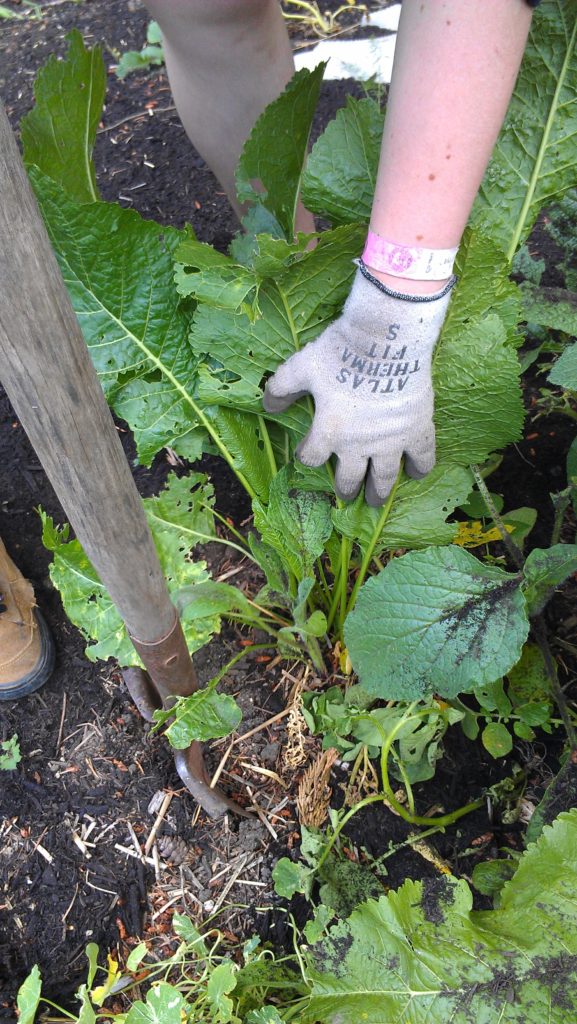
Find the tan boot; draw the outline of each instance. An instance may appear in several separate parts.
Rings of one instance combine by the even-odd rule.
[[[8,555],[0,539],[0,701],[16,699],[34,692],[49,678],[54,666],[54,645],[46,623],[37,609],[32,585],[24,578]]]

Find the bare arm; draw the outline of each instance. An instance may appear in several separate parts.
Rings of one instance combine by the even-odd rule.
[[[370,228],[384,238],[402,245],[444,249],[458,245],[500,129],[513,90],[531,22],[532,10],[526,0],[404,0],[403,4]],[[436,291],[440,282],[402,281],[402,291]],[[399,289],[399,278],[379,273],[380,280]]]

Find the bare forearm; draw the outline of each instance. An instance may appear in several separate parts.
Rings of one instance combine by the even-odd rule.
[[[531,20],[531,8],[522,0],[404,0],[371,221],[371,230],[402,245],[444,249],[458,245],[507,109],[520,64]]]

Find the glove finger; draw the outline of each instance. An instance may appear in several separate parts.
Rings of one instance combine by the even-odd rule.
[[[414,444],[405,451],[405,470],[408,476],[414,479],[421,479],[425,476],[434,468],[436,460],[435,443],[435,437],[433,429],[429,436],[421,439],[421,444]]]
[[[338,458],[335,475],[335,491],[338,497],[344,501],[352,501],[358,493],[362,485],[366,473],[368,459],[362,456],[354,457],[349,454],[347,456]]]
[[[289,393],[282,397],[278,397],[271,393],[269,386],[270,382],[266,382],[263,396],[263,406],[266,412],[271,414],[282,413],[296,401],[305,396],[308,392],[304,390]]]
[[[296,458],[306,466],[313,467],[318,467],[325,463],[331,456],[333,449],[331,440],[322,429],[319,423],[318,412],[314,419],[310,430],[303,440],[299,443],[295,451]]]
[[[280,412],[288,408],[291,404],[310,390],[310,357],[305,348],[293,355],[278,367],[276,371],[266,382],[263,400],[264,407],[267,412]]]
[[[365,499],[368,505],[378,507],[384,503],[389,495],[395,483],[399,470],[401,454],[392,453],[386,456],[376,456],[372,459],[365,490]]]

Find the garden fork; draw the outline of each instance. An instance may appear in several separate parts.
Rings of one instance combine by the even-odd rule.
[[[51,482],[77,536],[119,612],[147,671],[132,669],[125,673],[129,688],[145,717],[151,718],[154,708],[169,708],[177,696],[192,694],[198,685],[180,623],[168,591],[142,505],[109,410],[83,338],[3,107],[0,103],[0,380]],[[199,743],[193,743],[187,750],[176,753],[176,766],[181,778],[201,806],[213,817],[231,810],[247,814],[209,784]]]

